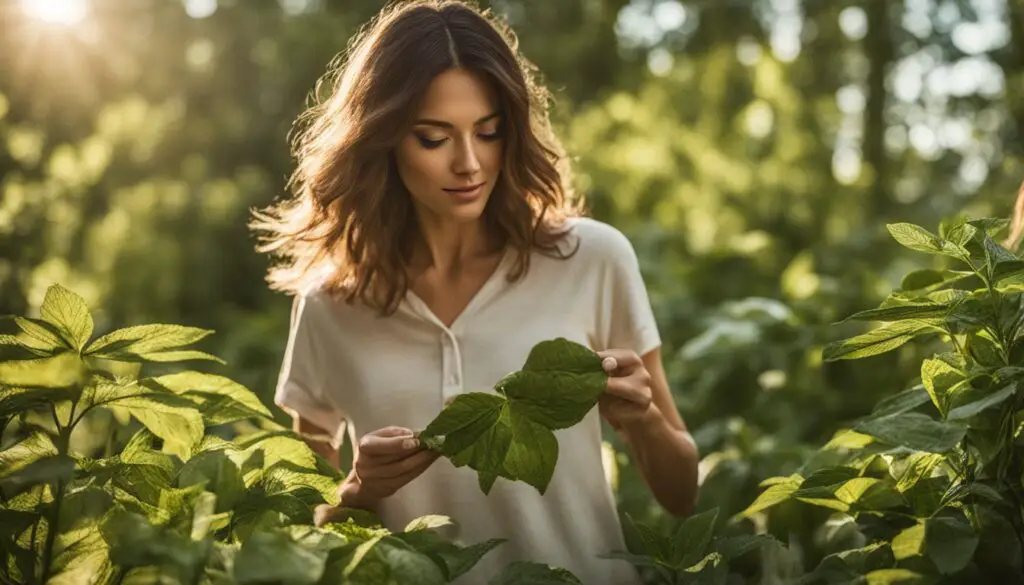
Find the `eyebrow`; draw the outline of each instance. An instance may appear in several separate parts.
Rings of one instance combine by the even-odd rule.
[[[452,123],[444,121],[431,119],[418,119],[413,125],[424,125],[441,127],[446,128],[455,128]],[[500,111],[496,111],[474,122],[474,125],[478,125],[498,117],[502,115]]]

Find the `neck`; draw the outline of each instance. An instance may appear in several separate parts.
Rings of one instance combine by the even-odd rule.
[[[466,223],[445,223],[425,221],[421,218],[419,222],[419,236],[415,241],[409,266],[416,272],[429,268],[443,275],[457,275],[465,265],[495,252],[499,247],[498,239],[488,232],[482,219],[474,222]]]

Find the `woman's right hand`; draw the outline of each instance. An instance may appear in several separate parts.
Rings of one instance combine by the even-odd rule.
[[[440,457],[439,453],[421,447],[419,440],[410,429],[399,427],[386,427],[366,434],[361,437],[355,457],[352,470],[340,486],[341,506],[374,509],[380,501],[394,494],[421,474]]]

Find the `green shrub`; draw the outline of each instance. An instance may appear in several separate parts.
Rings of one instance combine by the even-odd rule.
[[[0,453],[0,583],[159,583],[416,584],[447,583],[467,571],[502,540],[494,540],[463,547],[442,539],[437,530],[449,521],[436,515],[417,519],[399,533],[388,532],[371,514],[351,509],[344,522],[313,527],[313,508],[338,503],[335,489],[342,476],[292,432],[272,421],[268,410],[249,390],[225,377],[185,370],[156,377],[140,376],[144,364],[219,359],[190,347],[211,331],[174,325],[146,325],[121,329],[93,340],[93,319],[82,298],[56,284],[48,290],[39,319],[14,317],[19,334],[0,336],[0,436],[13,438]],[[97,459],[71,449],[71,435],[87,417],[103,409],[137,421],[141,426],[122,449]],[[578,583],[567,571],[531,563],[513,563],[493,581],[505,585],[527,583],[541,575],[551,583]],[[223,429],[237,423],[247,423],[255,430],[225,439]]]
[[[1024,359],[1024,262],[992,237],[1006,226],[1006,221],[985,219],[943,223],[938,235],[912,224],[890,224],[889,231],[902,246],[948,259],[949,269],[912,271],[878,308],[855,313],[848,320],[883,322],[882,326],[827,346],[825,360],[865,358],[889,351],[917,338],[930,337],[946,350],[922,361],[920,379],[905,390],[882,400],[870,414],[836,435],[795,474],[763,481],[764,492],[740,516],[749,517],[791,500],[835,510],[834,525],[853,526],[857,547],[831,554],[799,583],[884,583],[930,581],[949,583],[1018,583],[1024,574],[1024,461],[1020,447],[1024,441]]]

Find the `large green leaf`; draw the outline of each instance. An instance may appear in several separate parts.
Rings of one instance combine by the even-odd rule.
[[[704,557],[713,536],[719,510],[715,508],[710,510],[690,516],[677,529],[671,540],[671,563],[677,566],[686,567],[694,565]]]
[[[878,418],[911,411],[930,401],[930,394],[922,385],[913,387],[891,396],[889,396],[880,401],[874,408],[871,415],[874,418]]]
[[[14,317],[15,324],[21,329],[23,336],[18,338],[18,342],[26,347],[41,352],[45,355],[51,355],[58,352],[73,349],[71,342],[65,339],[60,329],[54,324],[44,320],[25,317]]]
[[[903,246],[916,251],[947,256],[963,260],[969,259],[969,254],[963,246],[939,237],[919,226],[908,223],[887,224],[887,229],[895,240]]]
[[[139,381],[143,386],[162,389],[175,393],[193,401],[202,412],[205,420],[212,425],[224,424],[256,417],[272,418],[272,414],[262,403],[256,395],[244,386],[226,377],[191,371],[187,371]]]
[[[489,581],[487,585],[580,585],[581,581],[568,570],[534,562],[515,561],[506,566],[501,573]]]
[[[878,321],[883,321],[887,322],[927,318],[941,317],[949,310],[951,306],[933,303],[915,303],[902,305],[877,308],[858,312],[846,318],[845,320]]]
[[[896,560],[901,560],[920,555],[924,552],[925,529],[925,525],[923,521],[918,521],[917,523],[903,530],[892,539],[892,548],[894,556]]]
[[[923,584],[928,582],[924,576],[908,569],[895,568],[872,571],[863,576],[863,583],[866,585],[902,585]]]
[[[823,360],[832,361],[843,359],[854,359],[872,356],[887,352],[901,346],[917,336],[934,333],[942,331],[937,320],[931,320],[912,319],[910,320],[892,322],[852,338],[828,344],[823,351]]]
[[[94,323],[87,305],[82,297],[58,284],[49,287],[45,295],[40,311],[41,318],[59,328],[65,340],[77,351],[81,351],[92,335]]]
[[[941,454],[918,452],[911,455],[901,462],[898,468],[895,464],[890,464],[890,472],[897,481],[896,489],[902,493],[914,487],[921,480],[931,476],[932,470],[945,459]]]
[[[67,455],[52,455],[38,459],[16,471],[8,474],[4,469],[0,478],[0,493],[6,499],[18,494],[34,485],[48,483],[55,483],[59,481],[67,482],[73,477],[75,469],[75,461]]]
[[[183,349],[187,346],[197,342],[210,335],[213,331],[198,328],[165,324],[150,324],[130,327],[117,330],[103,336],[96,340],[86,349],[85,354],[95,357],[128,362],[144,361],[159,362],[170,362],[190,360],[209,360],[225,363],[219,358],[199,351]]]
[[[0,478],[6,478],[37,461],[58,455],[58,450],[49,435],[41,431],[35,431],[23,440],[0,452]]]
[[[66,387],[51,388],[47,387],[30,387],[26,388],[5,386],[0,388],[0,418],[11,416],[62,401],[74,399],[76,392],[74,388]]]
[[[201,483],[207,491],[217,494],[216,512],[230,511],[243,496],[246,489],[239,468],[224,451],[208,451],[197,454],[188,460],[178,472],[177,487],[185,487]]]
[[[155,435],[164,440],[164,450],[175,454],[185,460],[189,457],[194,446],[198,444],[202,438],[205,427],[201,415],[190,402],[173,395],[150,393],[116,400],[116,407],[124,409],[140,422]]]
[[[800,489],[800,479],[790,479],[790,480],[774,484],[770,486],[758,496],[752,504],[739,514],[740,516],[747,517],[788,500]]]
[[[541,342],[533,347],[522,369],[504,377],[494,386],[497,394],[469,393],[457,396],[419,435],[424,445],[449,457],[455,466],[468,466],[478,471],[481,490],[488,494],[497,477],[526,481],[544,494],[553,474],[558,455],[558,442],[552,431],[576,424],[594,407],[607,386],[607,376],[596,353],[585,347],[562,338]]]
[[[947,415],[947,420],[961,420],[970,418],[989,408],[1000,404],[1004,402],[1009,398],[1015,395],[1017,388],[1017,384],[1013,383],[997,391],[989,393],[982,398],[955,407],[950,410]]]
[[[936,421],[924,414],[912,412],[908,412],[886,417],[871,419],[862,422],[855,427],[857,431],[870,435],[886,443],[914,450],[938,453],[945,453],[958,445],[965,435],[968,427],[958,423]]]
[[[70,538],[64,534],[58,539],[60,552],[55,555],[53,563],[53,575],[47,581],[47,585],[78,585],[96,583],[112,583],[115,575],[114,568],[109,559],[109,548],[97,529],[93,528],[75,534]]]
[[[890,547],[884,543],[875,543],[861,548],[848,550],[826,556],[815,569],[811,575],[828,583],[840,583],[855,582],[863,575],[874,570],[878,570],[893,567],[895,563],[894,555]]]
[[[207,552],[207,543],[194,541],[171,530],[154,526],[143,516],[115,508],[104,519],[99,531],[110,548],[110,559],[118,565],[125,568],[155,565],[159,567],[165,578],[177,578],[187,582],[193,580],[204,562]]]
[[[929,557],[942,574],[950,574],[960,571],[970,562],[979,543],[979,536],[964,518],[951,516],[928,518],[925,523],[925,548]]]
[[[301,546],[283,532],[256,532],[244,541],[234,560],[233,576],[240,585],[275,582],[291,585],[315,585],[320,579],[324,571],[327,555],[326,551],[311,549]]]
[[[946,360],[938,358],[924,360],[921,367],[921,376],[922,382],[932,401],[940,413],[945,413],[948,400],[948,395],[952,388],[965,381],[965,374]]]

